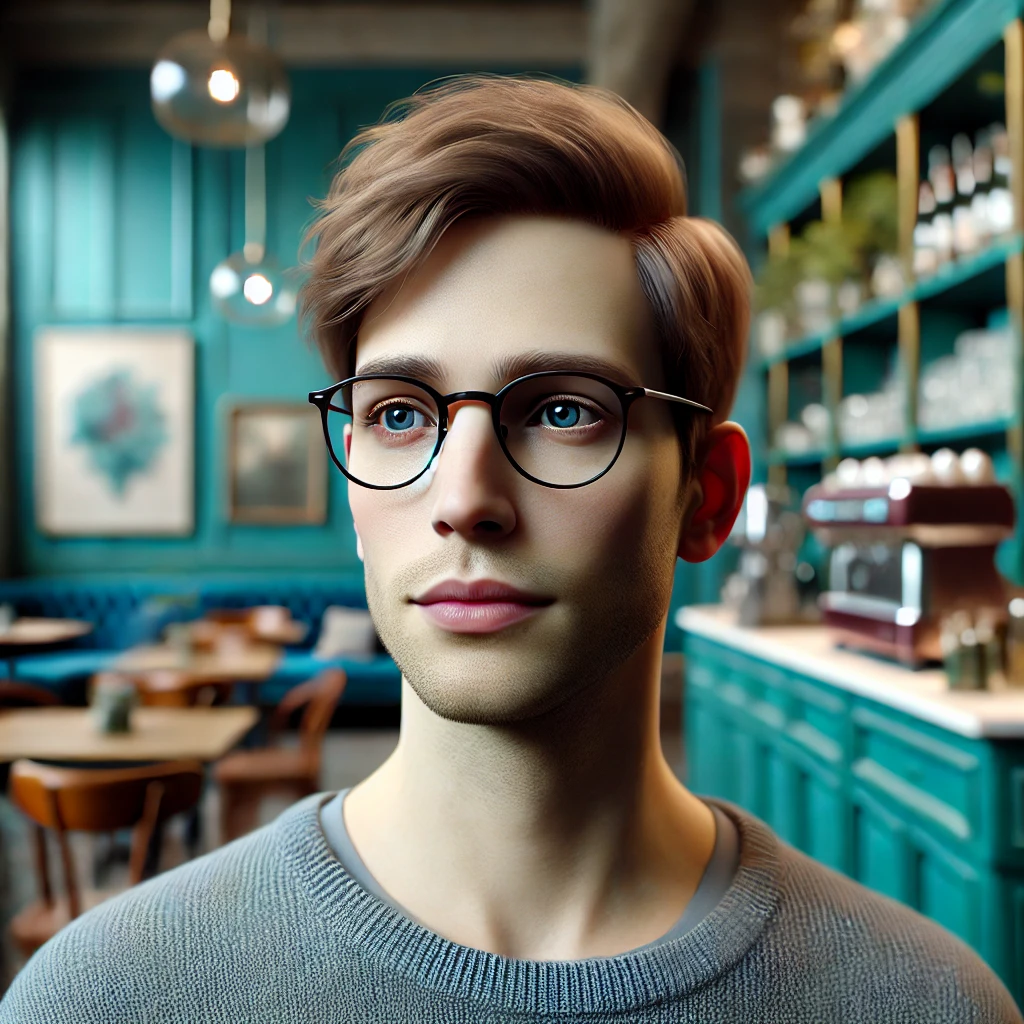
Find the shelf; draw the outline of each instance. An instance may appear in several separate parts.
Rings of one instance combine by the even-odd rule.
[[[817,450],[805,452],[789,452],[777,449],[773,449],[768,456],[768,463],[774,465],[805,466],[821,464],[827,457],[828,453],[823,450]]]
[[[846,173],[892,134],[896,121],[925,107],[975,63],[989,49],[1000,42],[1005,26],[1021,14],[1022,0],[939,0],[915,20],[905,40],[861,83],[846,91],[834,116],[816,119],[809,125],[806,143],[771,170],[766,179],[742,192],[739,202],[754,232],[764,235],[775,225],[790,221],[817,200],[820,181]]]
[[[993,243],[984,250],[971,256],[957,260],[945,265],[935,274],[918,281],[908,292],[907,299],[919,301],[935,297],[975,278],[1004,262],[1011,255],[1021,252],[1024,247],[1024,238],[1018,234]]]
[[[1024,236],[1016,234],[992,244],[983,251],[947,265],[934,275],[917,282],[901,297],[874,299],[866,303],[855,313],[837,321],[829,331],[807,336],[789,344],[779,354],[762,358],[761,367],[765,369],[779,362],[787,362],[820,349],[832,337],[844,338],[895,315],[900,307],[909,302],[934,298],[981,275],[1002,263],[1011,255],[1024,251]]]
[[[1002,434],[1013,426],[1013,420],[1005,418],[971,424],[966,424],[939,429],[929,430],[918,430],[916,438],[918,445],[952,444],[964,440]]]
[[[863,458],[876,455],[895,454],[903,442],[904,438],[885,438],[849,444],[840,444],[839,455],[842,458]]]

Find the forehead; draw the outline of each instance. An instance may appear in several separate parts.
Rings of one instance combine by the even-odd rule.
[[[426,261],[373,302],[364,318],[357,343],[356,372],[405,372],[422,377],[442,375],[444,379],[429,382],[446,389],[496,387],[531,369],[563,368],[563,354],[576,368],[600,371],[602,363],[617,369],[608,375],[628,383],[658,387],[661,371],[649,307],[639,285],[631,245],[623,237],[584,222],[546,217],[506,217],[461,223],[448,230]]]

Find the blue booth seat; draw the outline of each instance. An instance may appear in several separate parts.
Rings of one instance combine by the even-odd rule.
[[[312,656],[324,610],[331,605],[366,609],[362,574],[307,577],[255,575],[220,577],[29,578],[0,581],[0,603],[12,603],[19,615],[83,619],[94,624],[94,631],[69,649],[20,657],[14,669],[18,678],[53,691],[68,703],[84,704],[88,678],[109,666],[118,653],[134,644],[156,642],[167,623],[198,618],[214,608],[242,608],[265,604],[282,605],[309,628],[303,644],[285,650],[278,672],[258,689],[262,704],[275,705],[288,690],[326,667],[342,667],[349,677],[341,705],[393,705],[399,703],[401,673],[386,652],[321,660]],[[8,673],[5,665],[0,661],[0,679]]]

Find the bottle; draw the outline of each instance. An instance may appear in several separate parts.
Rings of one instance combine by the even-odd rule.
[[[928,161],[929,166],[928,177],[935,197],[936,207],[932,220],[933,232],[933,242],[936,252],[937,261],[940,266],[954,257],[952,216],[954,207],[955,191],[954,175],[948,148],[939,144],[930,149]]]
[[[913,234],[913,269],[915,277],[921,278],[934,273],[938,266],[938,258],[934,238],[933,218],[936,207],[934,192],[929,181],[922,181],[919,187],[918,215]]]
[[[972,218],[974,222],[974,231],[979,247],[985,246],[990,240],[992,233],[988,215],[988,204],[992,186],[993,166],[993,156],[990,131],[982,128],[976,135],[973,157],[973,166],[975,181],[975,189],[971,205]]]
[[[975,182],[973,162],[973,147],[969,136],[964,133],[958,133],[952,140],[952,163],[954,172],[956,189],[952,214],[953,246],[956,255],[961,256],[971,253],[977,248],[977,242],[973,228],[972,201],[975,188]]]
[[[987,206],[988,218],[992,235],[996,237],[1010,232],[1014,225],[1014,212],[1011,185],[1011,175],[1012,163],[1010,155],[1008,136],[1005,127],[997,122],[989,128],[993,153],[993,169],[992,182]]]

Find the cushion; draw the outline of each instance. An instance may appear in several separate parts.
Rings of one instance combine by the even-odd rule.
[[[14,666],[14,674],[16,678],[35,683],[60,683],[76,677],[90,676],[107,668],[109,664],[120,652],[116,651],[85,650],[74,649],[65,651],[40,654],[26,655],[17,659]]]
[[[65,651],[29,655],[16,659],[14,666],[14,676],[17,680],[49,690],[59,696],[66,705],[83,706],[87,703],[87,683],[91,676],[106,669],[110,662],[121,652],[84,649],[72,649]],[[0,678],[7,676],[6,664],[0,661]]]
[[[314,657],[321,659],[335,658],[350,654],[373,654],[376,649],[376,634],[369,611],[333,605],[324,610],[319,637],[313,653]]]

